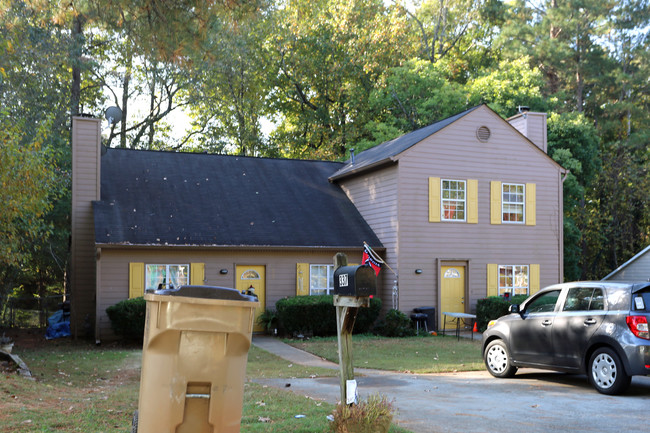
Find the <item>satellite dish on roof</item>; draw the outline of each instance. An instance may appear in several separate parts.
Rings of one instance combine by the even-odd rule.
[[[105,113],[105,116],[108,121],[110,125],[114,125],[122,120],[122,111],[119,107],[113,106],[107,109]]]

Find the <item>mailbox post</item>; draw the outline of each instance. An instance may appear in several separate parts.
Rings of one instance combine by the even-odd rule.
[[[339,364],[341,376],[341,404],[350,404],[354,402],[354,392],[348,393],[348,381],[354,380],[354,371],[352,353],[352,332],[359,307],[369,307],[370,296],[376,294],[376,275],[373,269],[368,265],[356,266],[347,266],[347,256],[339,252],[335,257],[334,288],[334,304],[337,316],[337,331],[339,354]]]

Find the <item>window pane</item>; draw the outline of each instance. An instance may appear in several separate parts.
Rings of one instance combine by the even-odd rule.
[[[333,265],[310,265],[310,295],[329,294],[333,287]]]
[[[602,289],[598,288],[597,287],[594,291],[592,295],[591,302],[589,308],[590,311],[597,310],[604,310],[604,297]]]
[[[327,286],[327,280],[326,267],[322,266],[312,265],[310,275],[310,285],[311,289],[326,288]]]
[[[166,265],[146,265],[146,290],[157,290],[161,284],[163,289],[166,284]]]
[[[518,295],[520,294],[527,295],[529,291],[529,269],[528,265],[503,265],[499,267],[499,295],[503,295],[505,293],[509,293],[513,295]]]
[[[465,181],[447,180],[442,180],[441,208],[442,220],[465,221],[465,189],[466,185]]]
[[[553,312],[555,308],[555,305],[559,296],[560,292],[559,290],[555,291],[552,291],[538,297],[528,304],[525,311],[527,313]]]
[[[502,222],[516,222],[520,223],[524,221],[524,209],[525,197],[524,192],[525,190],[524,185],[518,184],[502,184]]]
[[[169,265],[169,288],[177,288],[183,285],[187,285],[189,283],[188,278],[187,266],[183,265]]]

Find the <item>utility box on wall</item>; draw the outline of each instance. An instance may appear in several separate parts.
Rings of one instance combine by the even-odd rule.
[[[376,295],[376,275],[374,270],[368,265],[361,265],[359,266],[342,266],[336,269],[334,273],[334,295],[358,297],[367,297]]]

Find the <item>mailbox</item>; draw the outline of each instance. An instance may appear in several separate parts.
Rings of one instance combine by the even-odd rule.
[[[343,266],[336,269],[334,273],[334,294],[342,296],[364,297],[368,297],[376,294],[376,275],[374,270],[368,265],[363,265],[359,266]]]

